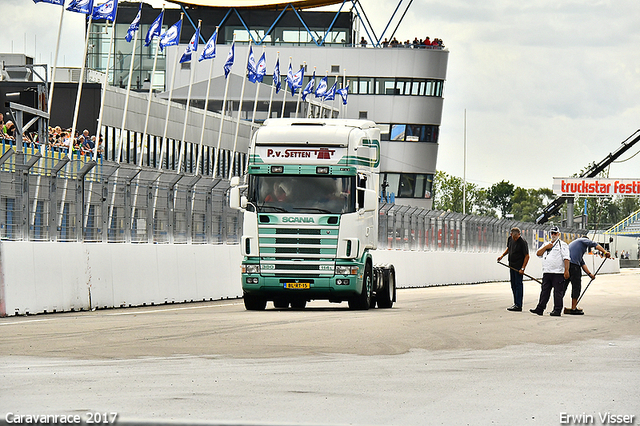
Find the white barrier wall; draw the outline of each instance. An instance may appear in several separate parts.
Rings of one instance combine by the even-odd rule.
[[[138,244],[65,243],[47,242],[21,242],[5,241],[0,243],[0,316],[81,310],[235,298],[242,295],[240,276],[241,253],[238,245]],[[474,283],[509,280],[509,269],[496,263],[499,253],[427,252],[410,252],[390,250],[373,251],[375,264],[389,263],[395,265],[398,287],[419,287],[435,285]],[[541,277],[541,261],[534,254],[525,272],[537,278]],[[618,259],[607,261],[599,273],[619,273]],[[584,257],[590,270],[594,273],[603,261],[600,257],[588,255]]]
[[[478,283],[509,280],[509,269],[497,263],[497,257],[503,252],[497,253],[438,252],[414,252],[390,250],[378,250],[373,252],[374,262],[378,264],[391,264],[395,265],[398,287],[418,287],[438,285]],[[541,280],[542,274],[541,258],[536,257],[535,252],[530,251],[530,259],[524,273]],[[604,259],[602,257],[586,254],[584,259],[587,266],[592,273],[596,271]],[[599,273],[620,273],[619,259],[612,259],[606,261]],[[503,264],[507,264],[507,256],[501,260]]]
[[[190,245],[110,244],[38,242],[21,242],[5,241],[0,244],[0,315],[29,314],[115,307],[236,298],[241,296],[240,275],[241,253],[238,245]]]

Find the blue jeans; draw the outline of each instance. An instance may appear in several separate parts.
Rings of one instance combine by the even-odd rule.
[[[514,298],[514,305],[521,307],[523,306],[523,276],[517,271],[510,269],[510,276],[511,286]]]

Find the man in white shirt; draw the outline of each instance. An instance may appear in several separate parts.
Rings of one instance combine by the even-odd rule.
[[[560,235],[558,227],[553,226],[550,231],[550,241],[541,247],[535,254],[542,259],[543,275],[541,292],[538,304],[535,309],[530,309],[530,312],[542,316],[550,297],[552,288],[554,293],[554,306],[551,316],[561,316],[563,307],[564,285],[565,279],[569,278],[570,255],[568,244],[560,239]]]

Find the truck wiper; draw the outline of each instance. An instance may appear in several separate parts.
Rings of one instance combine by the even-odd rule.
[[[287,212],[289,211],[279,206],[267,205],[261,205],[259,209],[262,213],[263,209],[270,208],[280,212]]]
[[[310,207],[293,207],[293,209],[300,210],[308,210],[317,211],[322,213],[326,213],[330,214],[333,213],[332,211],[325,209]]]

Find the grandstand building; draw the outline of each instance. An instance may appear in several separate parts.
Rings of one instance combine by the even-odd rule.
[[[208,110],[221,113],[225,84],[223,65],[235,36],[235,62],[232,69],[225,114],[237,119],[239,104],[243,127],[248,121],[263,122],[271,109],[271,117],[282,116],[283,92],[271,97],[271,76],[278,53],[280,60],[280,73],[284,88],[290,59],[294,72],[305,66],[304,87],[315,70],[317,84],[322,77],[328,76],[328,84],[349,85],[348,103],[343,107],[338,96],[334,102],[322,102],[310,95],[311,102],[300,102],[288,93],[284,99],[284,117],[325,114],[350,118],[365,118],[377,122],[382,130],[381,193],[393,197],[397,203],[430,208],[433,177],[436,170],[444,87],[449,51],[443,48],[418,46],[382,47],[381,40],[390,35],[383,33],[377,39],[360,4],[346,11],[351,2],[330,0],[252,2],[228,1],[221,5],[208,0],[179,2],[181,9],[165,9],[163,28],[168,28],[185,14],[179,46],[166,48],[159,57],[155,74],[151,75],[156,43],[144,47],[144,38],[151,24],[161,11],[144,3],[132,75],[129,75],[132,44],[125,41],[124,37],[138,10],[138,2],[119,2],[108,80],[112,86],[125,88],[130,78],[132,88],[143,93],[151,83],[161,98],[167,99],[171,81],[171,71],[195,31],[198,21],[202,22],[200,43],[201,47],[219,26],[217,54],[214,65]],[[191,107],[204,108],[210,62],[196,60],[178,65],[171,99],[186,105],[190,81],[194,82],[191,92]],[[88,68],[106,72],[111,30],[104,22],[93,22],[91,32]],[[257,85],[247,82],[242,103],[240,97],[250,41],[257,61],[264,49],[267,61],[267,77],[260,86],[255,118],[253,114]],[[233,167],[234,173],[242,173],[245,154],[237,157],[220,156],[229,163],[219,168]],[[314,7],[340,4],[341,12],[317,11]],[[251,131],[240,133],[239,147],[247,147]],[[359,43],[362,37],[368,42],[365,48]],[[216,141],[208,139],[205,143],[214,147]],[[177,126],[181,118],[172,116]]]

